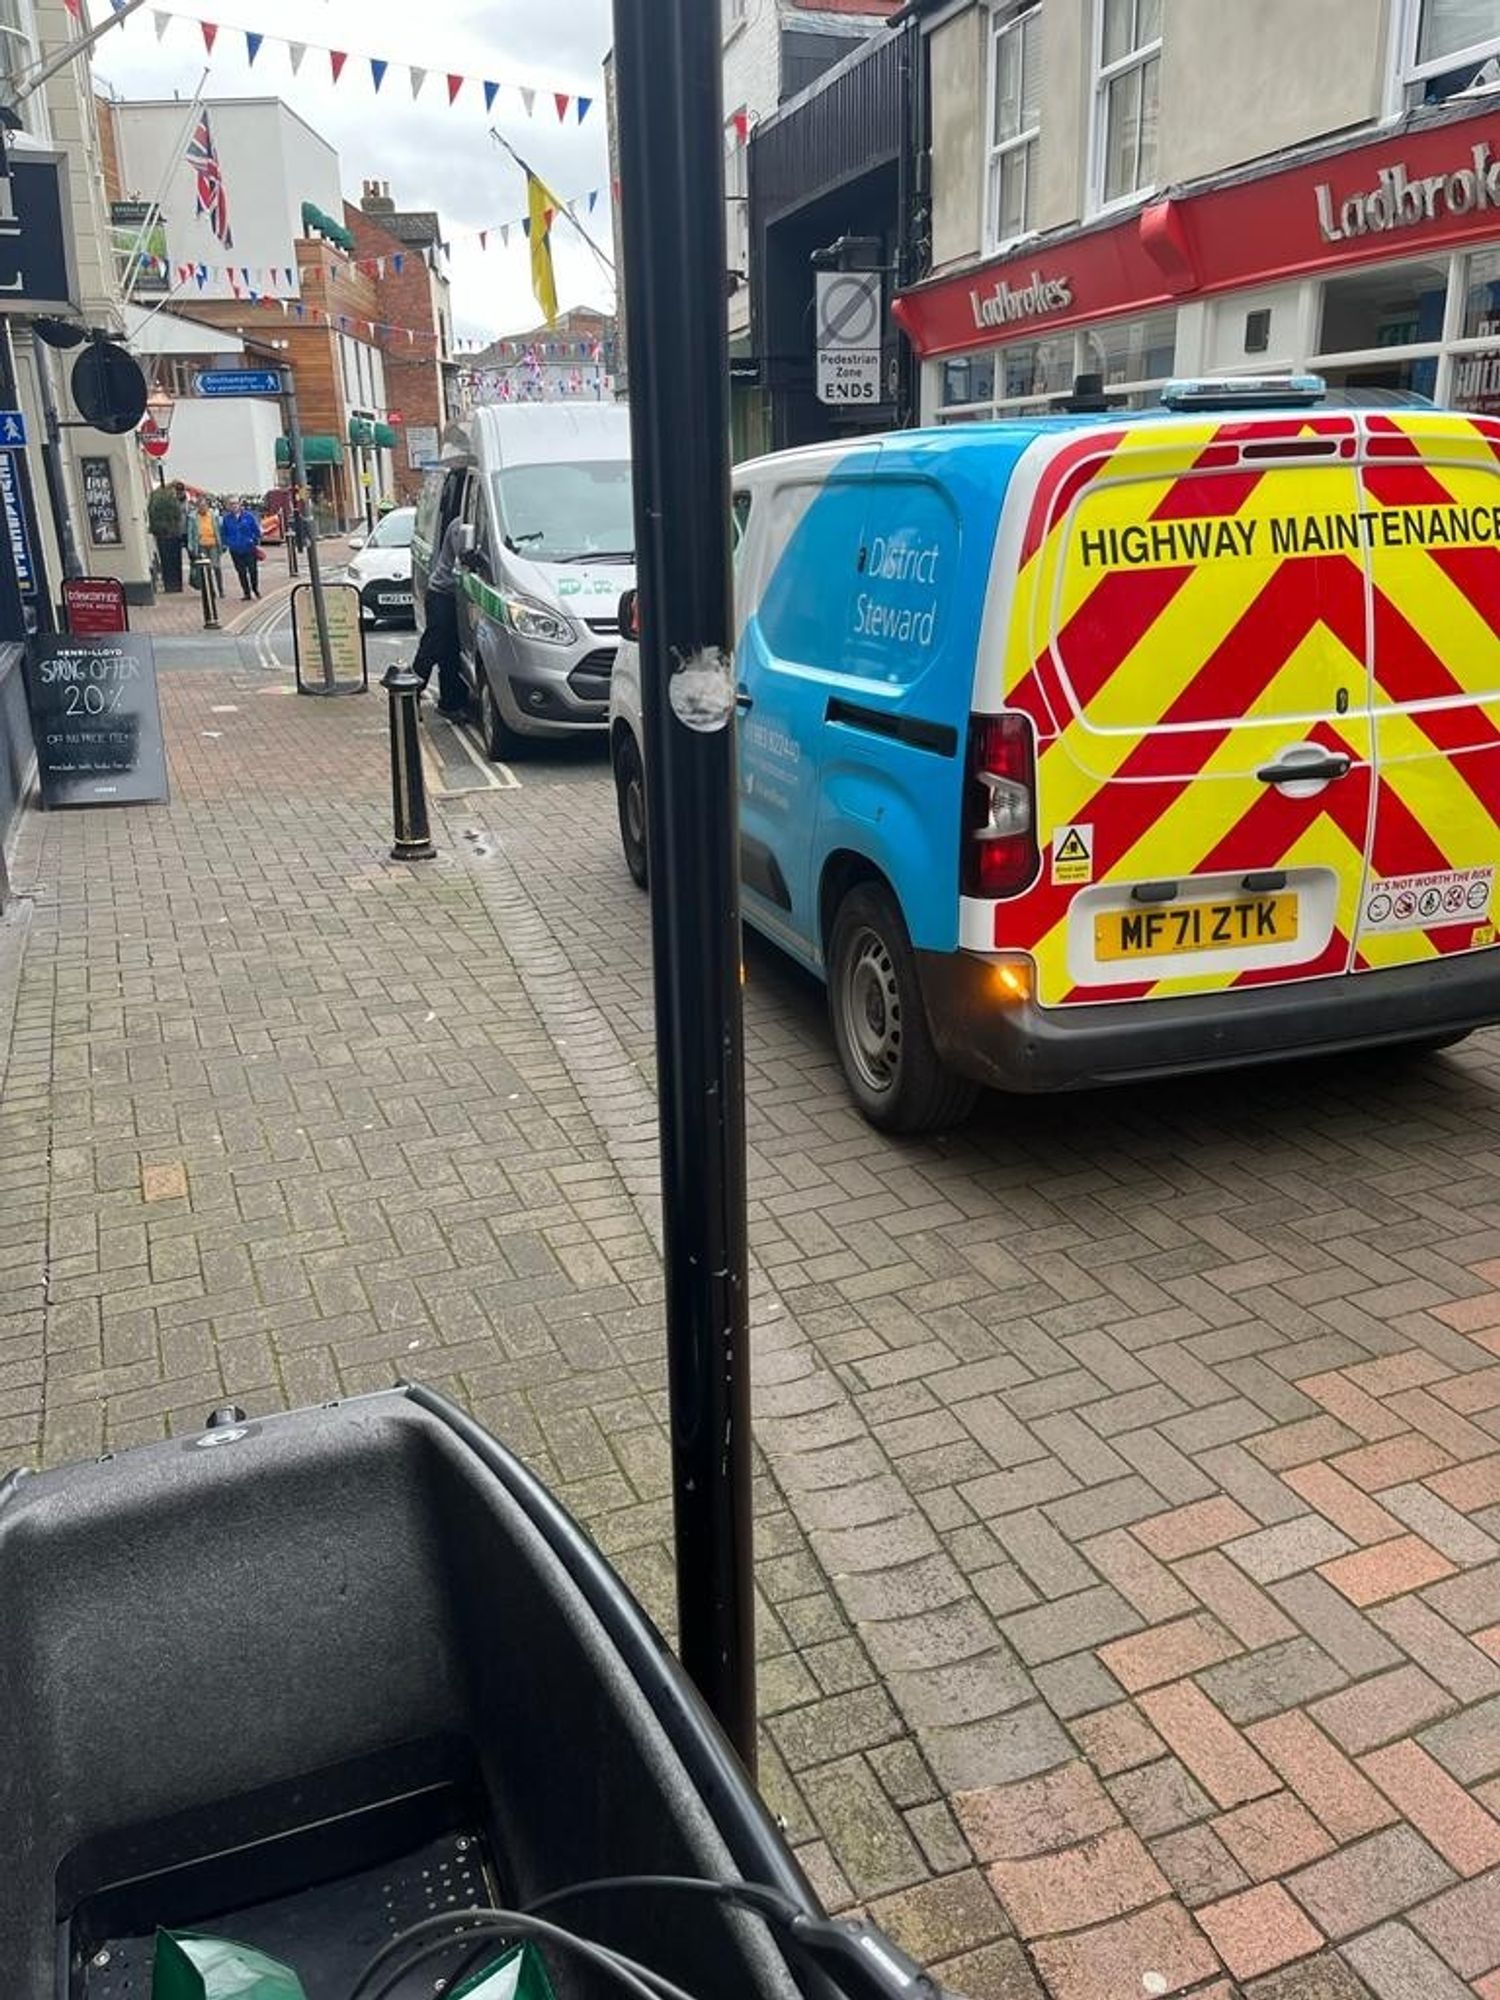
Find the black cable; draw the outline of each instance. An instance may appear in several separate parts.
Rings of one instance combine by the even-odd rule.
[[[382,1948],[364,1969],[348,2000],[386,2000],[415,1969],[452,1948],[456,1926],[462,1923],[466,1932],[490,1931],[497,1941],[534,1937],[580,1955],[611,1976],[638,2000],[659,2000],[662,1990],[627,1968],[613,1951],[532,1914],[486,1908],[440,1915],[420,1921]],[[390,1968],[393,1960],[416,1944],[422,1947],[377,1987],[374,1983],[378,1975]],[[667,2000],[691,2000],[689,1996],[674,1988]]]
[[[771,1886],[743,1881],[668,1875],[628,1875],[588,1880],[564,1886],[529,1901],[525,1909],[533,1914],[560,1902],[601,1893],[630,1892],[647,1889],[665,1889],[677,1892],[705,1894],[789,1923],[807,1914],[789,1897]]]

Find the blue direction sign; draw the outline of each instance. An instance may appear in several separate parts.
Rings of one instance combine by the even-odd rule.
[[[278,395],[282,392],[282,380],[277,370],[206,370],[196,375],[196,391],[202,397],[226,397]]]
[[[18,449],[26,445],[27,437],[24,413],[18,410],[0,410],[0,450]]]

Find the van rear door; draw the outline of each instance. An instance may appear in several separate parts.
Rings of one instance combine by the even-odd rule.
[[[994,905],[994,946],[1030,949],[1037,965],[1037,998],[1046,1006],[1162,996],[1346,973],[1349,968],[1363,882],[1372,785],[1363,553],[1338,525],[1358,513],[1357,428],[1352,415],[1151,419],[1044,445],[1018,549],[998,548],[1020,571],[1004,669],[1004,706],[1022,708],[1037,725],[1039,879],[1026,895]],[[965,912],[965,940],[976,942],[973,913]]]
[[[1355,969],[1361,971],[1413,964],[1488,947],[1495,939],[1494,879],[1500,848],[1500,422],[1427,411],[1367,415],[1360,473],[1369,521],[1376,796],[1370,869],[1360,913]]]

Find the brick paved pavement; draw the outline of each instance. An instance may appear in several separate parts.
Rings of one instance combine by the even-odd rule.
[[[967,1131],[933,1143],[878,1139],[846,1106],[812,986],[755,944],[748,953],[764,1785],[829,1900],[863,1902],[979,2000],[1191,1993],[1297,2000],[1500,1994],[1500,1036],[1436,1061],[1363,1060],[1040,1105],[991,1103]],[[669,1550],[655,1251],[645,911],[619,864],[599,765],[551,757],[521,766],[523,789],[451,801],[442,863],[405,874],[383,862],[383,739],[375,703],[301,704],[263,676],[167,673],[174,807],[35,824],[16,875],[39,886],[0,1115],[4,1295],[0,1326],[0,1450],[63,1457],[193,1423],[224,1392],[263,1407],[422,1373],[459,1392],[559,1488],[659,1617],[669,1614]]]

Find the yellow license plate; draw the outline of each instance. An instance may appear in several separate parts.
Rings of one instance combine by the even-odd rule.
[[[1095,916],[1095,956],[1102,961],[1145,959],[1214,950],[1243,950],[1295,942],[1298,937],[1298,898],[1294,895],[1274,895],[1212,902],[1176,903],[1110,911]]]

